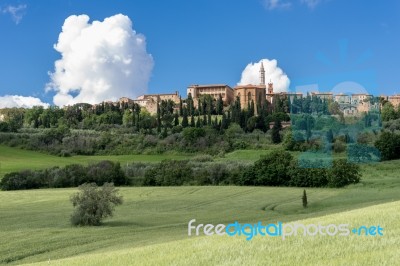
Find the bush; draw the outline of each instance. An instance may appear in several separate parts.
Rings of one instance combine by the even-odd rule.
[[[327,168],[320,168],[304,167],[304,160],[302,163],[302,168],[297,161],[292,163],[289,169],[290,180],[289,183],[290,186],[301,187],[323,187],[327,186],[328,182],[327,175]]]
[[[186,184],[190,181],[193,180],[191,167],[188,165],[188,161],[165,160],[160,163],[152,167],[146,171],[144,180],[143,184],[147,186],[178,186]]]
[[[346,186],[346,185],[358,183],[360,180],[359,166],[353,163],[347,162],[348,161],[344,159],[340,159],[338,160],[334,160],[333,162],[333,166],[328,172],[328,186],[337,188]]]
[[[198,139],[205,136],[206,135],[206,131],[202,128],[193,128],[189,127],[191,128],[184,128],[182,134],[183,134],[183,138],[189,143],[192,143]]]
[[[106,183],[100,188],[94,183],[86,183],[78,187],[80,191],[72,195],[70,199],[75,209],[71,217],[71,223],[76,226],[89,226],[87,225],[95,226],[100,225],[103,219],[113,216],[114,208],[116,206],[122,204],[123,200],[122,196],[118,195],[118,191],[112,183]]]
[[[380,151],[382,160],[391,160],[400,158],[400,135],[398,135],[394,133],[387,132],[383,132],[375,143],[375,147]]]
[[[336,140],[335,141],[333,145],[333,151],[336,153],[340,153],[345,151],[346,149],[346,144],[342,141],[338,139]]]
[[[107,182],[111,182],[118,186],[123,185],[127,185],[127,178],[122,170],[119,162],[105,161],[101,161],[101,162],[94,164],[88,166],[87,173],[87,182],[94,182],[98,185],[102,185],[102,184]]]
[[[381,156],[379,151],[377,148],[365,145],[359,144],[350,144],[348,147],[348,153],[349,161],[357,163],[365,163],[369,162],[380,161]]]
[[[289,183],[290,177],[288,174],[289,167],[293,157],[289,152],[283,151],[274,151],[269,154],[256,161],[254,165],[255,185],[287,186]]]
[[[6,190],[34,189],[37,188],[60,188],[77,186],[87,182],[94,182],[99,185],[102,185],[107,182],[112,182],[118,185],[129,185],[129,179],[127,178],[122,170],[119,162],[101,161],[101,162],[87,166],[88,167],[76,164],[68,165],[64,168],[54,167],[49,169],[32,171],[26,170],[6,174],[0,182],[1,189]]]

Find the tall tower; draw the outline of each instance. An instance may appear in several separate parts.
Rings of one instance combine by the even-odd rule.
[[[262,60],[261,63],[261,64],[259,72],[260,72],[260,85],[265,85],[265,72]]]

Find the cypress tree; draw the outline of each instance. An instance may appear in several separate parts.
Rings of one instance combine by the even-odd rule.
[[[276,144],[280,143],[281,142],[281,138],[280,133],[279,133],[282,127],[281,122],[279,119],[277,119],[274,121],[274,125],[271,132],[272,142]]]
[[[187,103],[187,108],[190,115],[192,115],[194,112],[194,106],[193,99],[191,93],[188,94]]]
[[[195,122],[194,117],[195,116],[191,115],[190,127],[195,127]]]
[[[180,125],[179,124],[179,117],[178,113],[175,113],[174,124],[176,126]]]
[[[307,198],[306,190],[303,190],[302,202],[303,208],[307,208],[308,203]]]
[[[161,131],[161,117],[160,110],[160,106],[157,102],[157,132],[160,133]]]
[[[196,122],[196,128],[201,128],[202,127],[201,122],[202,124],[201,119],[199,115]]]
[[[187,115],[188,111],[187,108],[183,108],[183,112],[182,127],[184,128],[188,127],[188,113]]]
[[[326,134],[326,136],[328,143],[333,143],[334,136],[333,135],[332,129],[329,129]]]
[[[223,101],[222,96],[220,93],[216,104],[216,113],[219,115],[221,115],[223,111]]]
[[[180,98],[179,109],[179,115],[182,116],[183,116],[183,105],[181,95],[180,97],[179,100]]]
[[[221,123],[221,130],[223,129],[227,129],[228,127],[228,121],[226,117],[225,113],[223,113]]]
[[[249,117],[253,117],[255,114],[255,109],[254,102],[252,99],[251,101],[249,113]]]

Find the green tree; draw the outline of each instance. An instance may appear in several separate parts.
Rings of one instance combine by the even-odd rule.
[[[223,113],[223,101],[222,96],[220,93],[217,101],[216,104],[216,112],[219,116],[220,115]]]
[[[122,204],[123,200],[122,196],[119,195],[117,190],[112,183],[106,183],[100,188],[94,183],[86,183],[78,187],[80,191],[72,195],[70,199],[74,207],[74,211],[71,217],[71,223],[76,226],[100,225],[103,219],[113,216],[115,206]]]
[[[387,121],[397,119],[397,114],[393,106],[390,102],[387,102],[383,107],[381,112],[382,118],[383,121]]]
[[[353,163],[349,162],[348,163],[346,159],[339,159],[333,161],[333,165],[331,169],[329,169],[328,176],[328,186],[333,187],[342,187],[351,184],[359,183],[361,175],[359,171],[360,170],[359,166]]]
[[[192,115],[191,114],[190,127],[195,127],[196,126],[194,116]]]
[[[193,99],[191,93],[189,93],[188,96],[187,101],[186,99],[188,112],[189,115],[193,115],[194,113],[194,104]]]
[[[303,192],[302,201],[303,208],[307,208],[308,203],[306,191],[304,188]]]
[[[274,123],[273,127],[271,131],[272,142],[276,144],[280,143],[281,141],[280,131],[282,128],[281,121],[278,119],[276,119]]]
[[[188,111],[186,107],[183,108],[183,112],[182,127],[184,128],[188,127]]]
[[[256,161],[254,165],[255,185],[287,186],[290,180],[289,170],[293,157],[290,153],[285,151],[278,150],[272,152]]]
[[[183,116],[183,104],[181,96],[179,98],[179,115],[182,116]]]
[[[179,117],[178,113],[175,113],[174,117],[175,115],[174,120],[174,126],[178,126],[179,124]]]
[[[133,113],[128,109],[127,108],[124,112],[122,119],[123,124],[125,127],[129,127],[133,125]]]
[[[395,134],[395,133],[388,132],[384,131],[386,132],[382,132],[378,139],[375,143],[375,147],[380,151],[382,160],[391,160],[400,158],[400,135]]]
[[[332,129],[329,129],[326,134],[326,138],[328,142],[329,143],[333,143],[334,138]]]

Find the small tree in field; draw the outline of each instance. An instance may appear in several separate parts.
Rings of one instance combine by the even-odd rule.
[[[303,190],[303,194],[302,199],[303,208],[307,208],[308,203],[307,198],[306,190]]]
[[[70,199],[75,209],[71,217],[71,223],[76,226],[81,225],[81,226],[94,225],[100,225],[102,220],[107,217],[111,217],[113,215],[114,207],[123,203],[122,196],[118,195],[118,190],[114,187],[113,183],[104,183],[102,187],[98,187],[95,183],[86,183],[78,187],[80,191],[72,195]]]

